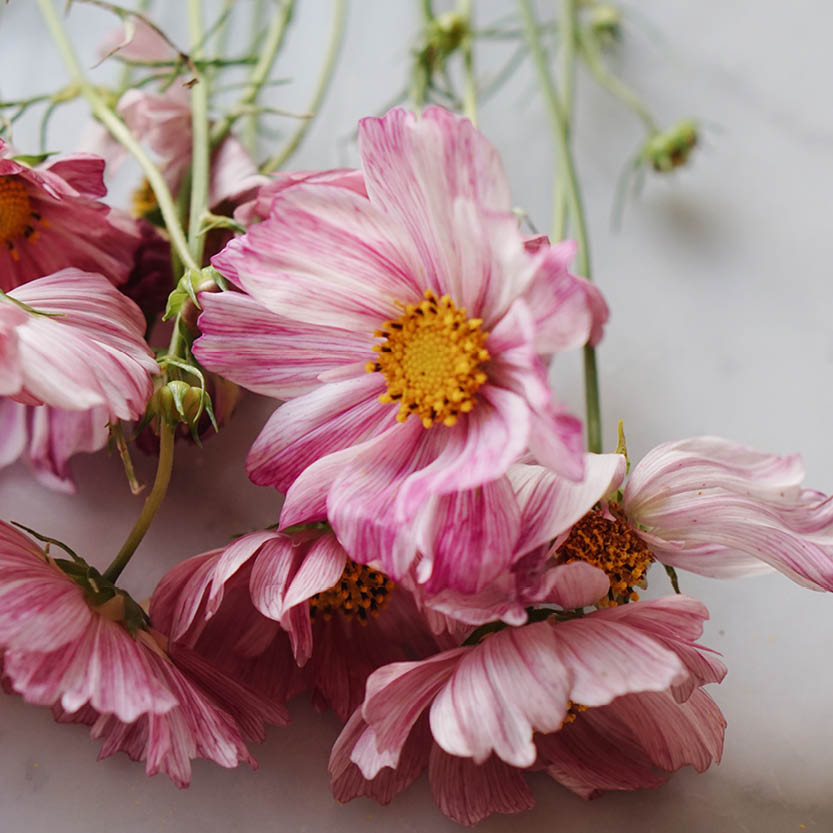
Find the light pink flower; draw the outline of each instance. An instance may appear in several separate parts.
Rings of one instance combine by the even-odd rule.
[[[253,481],[289,492],[280,523],[287,525],[328,517],[345,548],[358,560],[380,560],[385,571],[398,580],[410,570],[418,547],[431,563],[430,592],[450,586],[464,592],[477,591],[508,566],[521,530],[506,471],[529,447],[540,462],[575,480],[582,477],[580,423],[553,400],[546,383],[545,356],[587,342],[596,324],[587,283],[569,274],[570,244],[528,252],[514,216],[508,184],[496,152],[470,124],[439,108],[428,108],[420,118],[396,109],[381,119],[364,119],[359,128],[366,198],[353,178],[337,171],[279,184],[267,221],[254,225],[213,260],[215,266],[244,292],[206,296],[195,351],[204,365],[254,390],[280,398],[296,397],[276,412],[252,448],[247,465]]]
[[[553,619],[497,632],[475,645],[464,645],[419,662],[399,663],[382,668],[369,677],[364,705],[351,718],[334,747],[330,762],[333,791],[340,802],[363,794],[385,803],[409,784],[427,765],[434,797],[444,813],[460,823],[472,825],[493,812],[517,812],[533,806],[533,798],[523,779],[523,770],[541,769],[576,793],[589,798],[605,790],[656,786],[665,779],[654,767],[671,772],[688,763],[700,772],[720,759],[725,721],[716,705],[700,686],[723,679],[725,666],[696,643],[708,611],[690,597],[676,596],[604,610],[556,623]]]
[[[715,437],[697,437],[659,445],[642,459],[631,473],[624,491],[622,509],[660,562],[712,577],[730,577],[777,570],[798,583],[812,589],[833,591],[833,499],[803,487],[804,469],[799,455],[780,457]]]
[[[175,193],[179,190],[184,176],[190,166],[192,153],[192,136],[190,94],[188,89],[178,82],[163,92],[158,93],[137,89],[128,90],[119,100],[118,111],[136,137],[145,142],[159,157],[163,173],[169,188]],[[226,201],[238,203],[251,198],[258,187],[268,182],[266,177],[258,173],[257,168],[248,152],[234,136],[228,136],[214,152],[211,160],[210,189],[210,204],[215,207]]]
[[[10,146],[0,139],[0,290],[6,291],[32,280],[69,267],[102,274],[115,283],[125,282],[133,264],[133,254],[138,244],[138,235],[132,223],[100,201],[107,194],[103,179],[104,159],[90,154],[74,154],[32,169],[12,159]]]
[[[287,716],[281,705],[270,704],[190,652],[165,653],[165,637],[148,629],[135,603],[104,580],[98,572],[82,563],[53,560],[28,538],[6,524],[0,522],[0,653],[5,683],[31,703],[52,706],[59,720],[92,725],[91,736],[103,739],[101,758],[122,749],[133,759],[145,761],[148,775],[164,772],[179,786],[188,786],[192,758],[203,757],[230,768],[244,761],[254,764],[244,742],[243,729],[255,740],[264,739],[264,721],[285,724]]]
[[[25,284],[0,297],[0,394],[30,405],[47,405],[79,412],[103,406],[108,419],[134,419],[141,415],[152,392],[152,375],[159,369],[143,339],[144,319],[135,304],[116,290],[104,277],[74,269],[65,269],[57,273]]]
[[[331,531],[309,530],[287,534],[262,530],[242,537],[226,548],[193,557],[168,572],[155,591],[150,605],[152,620],[170,632],[172,643],[185,645],[209,658],[212,663],[271,698],[281,702],[306,688],[317,705],[330,707],[344,721],[362,701],[367,676],[380,666],[403,659],[427,656],[451,643],[447,637],[435,637],[405,588],[394,585],[382,572],[351,562]]]

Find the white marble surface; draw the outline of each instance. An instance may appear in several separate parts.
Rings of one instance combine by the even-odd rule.
[[[578,158],[589,206],[596,276],[612,307],[613,318],[599,355],[607,443],[613,443],[616,419],[624,418],[634,459],[660,441],[705,432],[722,434],[766,449],[804,453],[810,486],[833,491],[833,354],[830,193],[833,187],[833,121],[830,44],[833,6],[820,0],[727,0],[721,3],[631,0],[636,19],[650,18],[661,40],[632,23],[619,59],[623,75],[645,93],[663,123],[692,114],[712,123],[690,168],[669,179],[650,178],[641,200],[628,208],[623,232],[612,234],[608,222],[614,178],[640,138],[639,126],[584,77],[579,78]],[[495,817],[479,826],[484,831],[724,831],[780,833],[833,830],[833,599],[797,588],[779,576],[723,583],[683,575],[683,586],[711,608],[704,641],[724,653],[731,673],[714,693],[729,720],[724,762],[703,775],[683,770],[660,791],[616,794],[587,805],[542,777],[531,777],[539,807],[522,817]],[[96,747],[79,727],[55,726],[48,712],[7,696],[0,703],[0,828],[7,831],[225,833],[229,831],[458,830],[436,810],[423,780],[385,809],[363,799],[339,808],[328,792],[326,762],[338,726],[301,703],[293,707],[293,723],[255,750],[261,769],[228,771],[197,762],[192,788],[181,793],[162,777],[149,779],[123,756],[96,764]],[[275,520],[276,496],[249,484],[241,467],[245,451],[271,408],[265,401],[250,399],[232,429],[198,449],[179,452],[170,499],[124,577],[136,596],[147,595],[162,572],[180,559],[224,542],[230,534]],[[377,110],[403,82],[416,4],[403,0],[353,0],[339,78],[295,165],[320,168],[345,161],[333,138],[349,134],[357,118]],[[101,566],[114,553],[140,504],[123,483],[117,461],[102,457],[78,459],[79,494],[72,498],[51,494],[33,483],[22,465],[0,473],[0,513],[66,540]],[[517,198],[543,228],[549,224],[551,155],[546,116],[530,72],[526,68],[482,112],[482,127],[503,153]],[[61,68],[30,0],[0,6],[0,94],[7,98],[58,83]],[[327,0],[304,0],[279,72],[297,80],[277,93],[283,106],[303,109],[329,14]],[[70,26],[88,56],[109,22],[102,13],[77,5]],[[560,360],[555,379],[564,398],[581,407],[577,359]],[[56,120],[50,147],[77,134],[77,109]],[[484,21],[515,8],[510,2],[477,2]],[[35,132],[23,128],[16,135],[22,150]],[[161,4],[169,16],[185,5],[180,1]],[[145,459],[139,465],[146,479],[152,470]]]

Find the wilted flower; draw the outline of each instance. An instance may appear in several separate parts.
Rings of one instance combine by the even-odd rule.
[[[277,191],[270,217],[230,244],[213,262],[217,269],[248,294],[228,292],[206,297],[195,353],[204,365],[254,390],[280,398],[297,397],[276,412],[251,450],[247,466],[253,481],[289,492],[280,523],[287,525],[327,518],[353,558],[379,563],[397,581],[409,571],[418,550],[427,558],[421,578],[433,593],[449,585],[463,592],[477,591],[509,564],[520,532],[519,513],[504,473],[528,448],[543,463],[573,479],[582,478],[581,424],[552,399],[546,380],[545,356],[584,344],[596,329],[597,292],[567,271],[571,245],[528,251],[512,212],[509,189],[497,153],[468,122],[431,107],[419,118],[400,110],[360,123],[360,137],[367,199],[348,178],[307,177]],[[487,541],[491,557],[479,560]]]
[[[375,568],[351,562],[331,531],[322,528],[297,531],[291,534],[263,531],[243,536],[228,547],[193,557],[174,568],[161,581],[151,600],[151,617],[169,631],[172,640],[208,657],[212,663],[279,703],[307,688],[318,705],[330,707],[344,721],[363,700],[366,679],[376,668],[394,661],[426,657],[451,643],[433,635],[425,617],[418,612],[410,593]]]
[[[708,612],[701,604],[686,596],[675,596],[591,613],[580,618],[549,620],[504,630],[420,662],[399,663],[382,668],[369,677],[364,705],[349,720],[333,749],[329,766],[334,794],[342,802],[364,794],[384,803],[410,784],[427,765],[434,797],[444,813],[462,824],[473,824],[494,812],[515,813],[533,806],[534,799],[522,776],[525,770],[542,770],[579,795],[590,798],[605,790],[658,786],[666,777],[655,768],[671,772],[688,763],[700,772],[721,757],[725,721],[716,705],[700,686],[723,680],[724,664],[695,643]]]
[[[803,487],[804,468],[799,454],[781,457],[716,437],[697,437],[658,445],[641,460],[630,475],[622,498],[622,510],[659,562],[709,576],[730,577],[777,570],[799,584],[812,589],[833,591],[833,499]]]
[[[116,284],[126,280],[133,262],[133,254],[138,244],[138,235],[132,222],[100,201],[106,194],[103,178],[104,160],[91,154],[74,154],[34,168],[12,159],[10,146],[0,138],[0,290],[6,291],[32,280],[69,267],[102,274]]]
[[[67,467],[67,460],[77,451],[94,451],[106,444],[108,423],[119,419],[130,420],[141,416],[153,388],[151,375],[159,369],[142,337],[146,326],[138,308],[101,276],[68,269],[23,285],[0,297],[0,423],[0,466],[7,465],[23,455],[29,460],[40,480],[50,487],[70,492],[74,489]]]
[[[282,724],[288,719],[281,705],[268,703],[193,654],[180,650],[174,655],[166,651],[166,637],[151,629],[141,607],[79,559],[53,559],[19,531],[0,521],[0,650],[2,673],[8,685],[29,703],[52,706],[58,720],[90,724],[92,737],[103,739],[101,758],[122,750],[135,760],[145,761],[149,776],[163,771],[179,786],[188,786],[192,758],[203,757],[230,768],[244,761],[254,764],[244,742],[243,729],[256,741],[265,736],[264,721]]]

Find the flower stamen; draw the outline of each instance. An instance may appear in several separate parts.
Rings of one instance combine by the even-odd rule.
[[[449,427],[456,424],[459,414],[471,411],[474,406],[476,390],[488,379],[481,367],[490,357],[484,345],[488,334],[480,329],[483,320],[467,317],[465,308],[457,308],[448,295],[438,298],[430,289],[425,291],[425,299],[417,305],[400,305],[404,311],[398,320],[385,322],[373,335],[385,340],[373,348],[378,354],[377,360],[366,363],[367,372],[383,372],[387,379],[387,391],[379,397],[383,403],[399,402],[398,421],[405,422],[414,413],[427,429],[438,421]]]
[[[368,624],[370,618],[376,618],[387,605],[394,587],[394,582],[381,572],[348,559],[341,579],[329,589],[316,594],[309,599],[310,613],[312,620],[320,615],[326,620],[330,619],[335,612],[339,612],[349,620],[354,619],[363,625]]]
[[[614,606],[630,601],[639,601],[639,595],[633,587],[646,587],[646,571],[654,559],[653,554],[629,523],[616,503],[609,503],[606,510],[593,509],[574,525],[568,537],[556,552],[556,558],[561,562],[584,561],[603,570],[611,580],[608,596],[600,602],[602,607]]]
[[[0,241],[4,242],[9,250],[14,260],[19,260],[20,255],[15,245],[15,241],[22,237],[31,242],[35,242],[39,233],[34,224],[42,219],[40,215],[32,210],[30,199],[23,183],[18,177],[10,176],[0,176]]]

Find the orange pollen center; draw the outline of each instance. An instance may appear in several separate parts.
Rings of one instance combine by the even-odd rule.
[[[570,700],[568,703],[568,708],[561,725],[561,728],[574,722],[577,718],[578,714],[588,709],[588,707]]]
[[[612,606],[629,601],[638,601],[639,595],[634,590],[634,586],[645,587],[645,573],[654,559],[651,551],[628,522],[617,504],[609,503],[607,515],[599,509],[593,509],[574,526],[565,542],[561,546],[555,556],[561,561],[568,562],[580,560],[585,561],[603,570],[610,578],[610,590],[607,598],[602,601],[602,606]]]
[[[426,429],[438,421],[449,427],[455,425],[460,413],[467,413],[474,407],[476,390],[488,379],[481,367],[490,357],[484,345],[489,334],[481,330],[482,319],[467,318],[465,308],[458,308],[447,295],[438,299],[431,290],[425,290],[425,299],[417,305],[399,305],[405,311],[397,320],[385,322],[382,328],[374,332],[374,336],[385,340],[373,348],[379,357],[366,365],[367,372],[383,372],[387,380],[387,391],[379,397],[383,403],[399,402],[398,421],[403,422],[413,413],[420,418]]]
[[[395,585],[386,575],[365,565],[358,564],[348,559],[341,579],[329,589],[314,595],[309,601],[311,618],[316,619],[319,615],[327,621],[335,612],[339,612],[349,620],[356,619],[363,625],[367,624],[370,618],[376,618],[387,605]]]
[[[37,233],[33,223],[41,219],[39,215],[31,210],[30,200],[24,185],[19,177],[11,176],[0,176],[0,241],[4,242],[14,255],[14,241],[21,236],[33,241]]]

